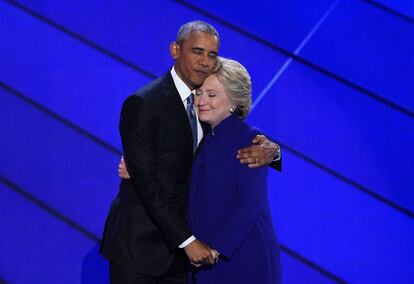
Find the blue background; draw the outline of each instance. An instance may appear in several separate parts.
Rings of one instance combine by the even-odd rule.
[[[107,264],[98,253],[98,243],[110,204],[117,192],[118,180],[116,170],[121,153],[118,125],[119,113],[123,100],[141,86],[167,71],[172,64],[168,48],[181,24],[196,19],[208,21],[218,29],[221,37],[220,54],[238,60],[248,68],[252,76],[255,105],[248,120],[281,144],[283,153],[283,173],[272,171],[269,178],[269,194],[275,226],[281,243],[283,283],[414,283],[414,8],[414,1],[293,0],[289,1],[125,1],[35,1],[31,0],[9,1],[1,0],[0,9],[0,283],[107,283]]]

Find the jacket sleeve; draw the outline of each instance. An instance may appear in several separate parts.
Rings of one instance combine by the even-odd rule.
[[[276,161],[274,161],[272,162],[268,165],[272,168],[279,171],[280,173],[282,170],[282,157],[280,157],[280,159]]]
[[[120,125],[119,125],[124,155],[128,170],[131,176],[134,187],[149,216],[163,235],[168,245],[171,249],[175,249],[184,241],[192,235],[188,229],[184,221],[175,210],[172,210],[167,198],[166,193],[161,183],[157,177],[157,169],[155,151],[158,139],[157,138],[161,127],[161,123],[144,98],[137,96],[131,96],[124,102],[121,113]]]
[[[236,202],[233,206],[233,213],[224,226],[216,233],[211,246],[227,258],[231,258],[234,253],[243,242],[253,228],[257,220],[262,213],[263,208],[267,208],[267,177],[268,167],[261,167],[252,169],[236,161],[236,168],[234,172],[236,182],[238,197]],[[251,141],[252,138],[245,141]],[[255,135],[250,136],[254,137]]]

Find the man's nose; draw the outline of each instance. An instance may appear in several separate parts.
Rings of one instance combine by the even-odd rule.
[[[207,54],[202,54],[199,61],[199,64],[205,67],[209,67],[209,59]]]

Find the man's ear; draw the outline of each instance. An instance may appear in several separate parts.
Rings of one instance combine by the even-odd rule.
[[[170,53],[173,59],[176,60],[178,58],[180,51],[180,47],[177,42],[172,42],[170,45]]]

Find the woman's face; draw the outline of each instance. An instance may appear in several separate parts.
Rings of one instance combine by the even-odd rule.
[[[204,122],[208,123],[213,128],[217,126],[220,122],[231,114],[229,110],[230,106],[231,106],[230,101],[225,91],[224,87],[215,74],[211,74],[213,75],[208,76],[201,87],[196,90],[195,104],[199,119]]]

